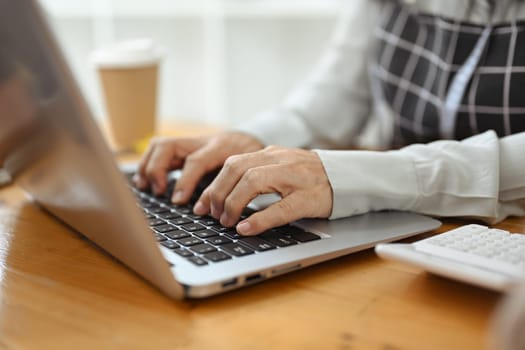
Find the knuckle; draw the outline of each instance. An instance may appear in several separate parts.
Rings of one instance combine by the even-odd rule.
[[[231,139],[231,136],[227,134],[222,133],[220,134],[215,136],[211,138],[210,142],[217,146],[224,145],[228,144]]]
[[[191,153],[193,154],[188,155],[185,160],[184,163],[184,167],[187,171],[189,169],[193,172],[197,171],[196,172],[198,173],[205,170],[205,163],[204,159],[201,154],[195,153]]]
[[[267,146],[263,151],[266,157],[272,161],[276,163],[280,163],[281,162],[283,158],[283,154],[284,154],[289,150],[285,148],[284,147],[272,145],[273,146]]]
[[[249,188],[251,188],[255,187],[260,184],[259,177],[259,172],[258,170],[254,168],[249,168],[245,173],[243,177],[243,180]]]
[[[279,153],[287,149],[281,146],[275,145],[268,145],[270,146],[266,146],[264,149],[265,152],[274,153]]]
[[[156,136],[151,140],[151,144],[155,147],[165,147],[170,141],[167,137],[160,136]],[[171,141],[172,143],[173,141],[173,140]]]
[[[153,162],[148,162],[145,167],[145,171],[146,175],[153,175],[157,173],[159,169]]]
[[[294,209],[292,205],[287,201],[283,200],[277,202],[278,211],[283,222],[288,222],[293,215]]]
[[[186,163],[197,164],[201,161],[202,158],[200,154],[196,153],[190,153],[186,158]]]
[[[222,208],[222,200],[221,196],[218,195],[217,191],[215,191],[212,189],[211,188],[208,194],[208,195],[210,202],[214,204],[217,208]]]
[[[161,142],[162,137],[158,136],[153,137],[150,141],[150,145],[155,146],[159,145]]]
[[[234,155],[227,158],[223,166],[227,172],[230,172],[234,174],[239,174],[240,170],[240,165],[242,161],[241,157],[238,155]]]
[[[273,151],[280,148],[278,147],[280,146],[273,145],[269,145],[265,147],[264,150],[269,151]]]

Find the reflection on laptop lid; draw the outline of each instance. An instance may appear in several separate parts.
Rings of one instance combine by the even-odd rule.
[[[168,295],[176,298],[208,296],[237,288],[336,257],[372,247],[377,243],[396,240],[439,227],[438,221],[415,214],[399,212],[373,213],[343,220],[303,220],[256,237],[242,237],[210,219],[193,216],[190,208],[171,205],[164,197],[155,198],[130,189],[103,139],[81,94],[35,1],[0,1],[0,126],[0,161],[11,176],[35,201],[65,224],[81,233]]]

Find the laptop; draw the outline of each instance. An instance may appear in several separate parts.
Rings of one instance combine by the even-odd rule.
[[[0,162],[13,180],[42,208],[64,224],[83,235],[169,296],[175,298],[201,298],[242,287],[334,258],[373,247],[378,243],[394,241],[437,228],[441,223],[434,219],[406,212],[379,212],[338,220],[301,220],[249,240],[205,218],[203,223],[188,208],[173,206],[163,197],[156,198],[134,190],[117,164],[68,68],[42,11],[35,1],[20,1],[0,0],[0,141]],[[212,242],[227,242],[228,246],[213,245]]]

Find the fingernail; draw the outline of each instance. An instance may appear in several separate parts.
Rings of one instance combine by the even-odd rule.
[[[252,230],[251,224],[247,221],[242,221],[237,225],[236,229],[238,233],[243,235],[247,235],[251,234]]]
[[[184,194],[185,193],[181,190],[176,190],[178,191],[175,191],[172,197],[172,202],[175,203],[179,203],[183,200]]]
[[[207,209],[206,208],[202,202],[198,201],[195,205],[193,209],[193,212],[197,215],[204,215],[207,213]]]

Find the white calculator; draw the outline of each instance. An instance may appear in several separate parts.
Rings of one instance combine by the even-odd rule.
[[[507,291],[525,279],[525,233],[513,233],[476,224],[463,226],[410,244],[392,243],[379,244],[375,248],[376,253],[383,258],[400,261],[421,267],[430,272],[447,277],[490,289],[501,291]]]

